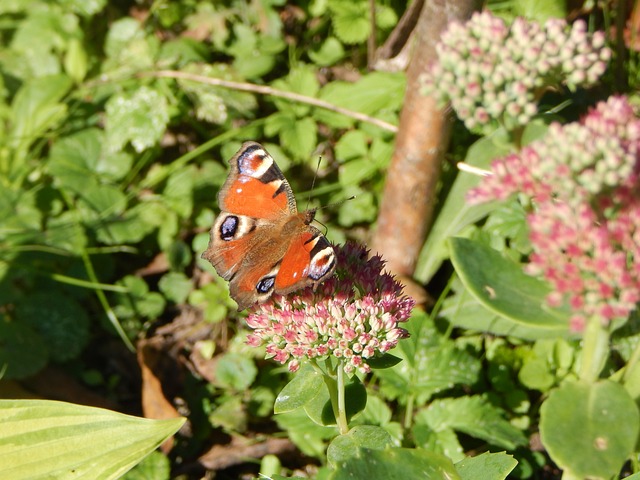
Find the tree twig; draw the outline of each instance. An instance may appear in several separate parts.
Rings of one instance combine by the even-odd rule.
[[[171,78],[194,81],[219,87],[283,98],[295,102],[307,104],[345,115],[360,121],[369,123],[391,132],[395,133],[399,130],[397,126],[371,116],[358,112],[343,108],[319,99],[295,93],[275,89],[271,87],[242,82],[230,81],[201,75],[178,71],[168,70],[161,70],[150,72],[140,73],[139,76],[165,78]]]

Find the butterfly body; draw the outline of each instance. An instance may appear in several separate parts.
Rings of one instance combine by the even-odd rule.
[[[289,184],[273,159],[259,143],[246,141],[230,162],[231,168],[226,181],[220,190],[218,198],[221,211],[211,230],[209,246],[202,256],[212,264],[220,276],[229,281],[231,297],[237,302],[239,310],[245,309],[257,302],[263,302],[275,293],[283,295],[310,285],[316,286],[333,274],[335,267],[335,253],[331,245],[318,229],[310,225],[315,215],[315,210],[298,212],[294,196]]]

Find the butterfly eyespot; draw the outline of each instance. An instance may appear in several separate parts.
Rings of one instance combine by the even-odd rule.
[[[264,277],[260,280],[256,286],[257,293],[264,294],[270,292],[274,288],[275,282],[275,276],[267,276],[269,277]]]
[[[236,233],[239,224],[239,220],[237,216],[230,215],[225,218],[220,227],[220,235],[223,240],[229,240],[233,239]]]

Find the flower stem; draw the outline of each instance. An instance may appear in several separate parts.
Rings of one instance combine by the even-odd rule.
[[[323,374],[324,381],[328,389],[332,408],[340,434],[345,435],[349,430],[348,423],[346,417],[345,389],[344,376],[344,372],[342,362],[338,360],[338,364],[336,370],[336,376],[328,374]]]
[[[580,379],[591,383],[596,381],[606,361],[609,351],[609,332],[602,324],[601,319],[597,317],[591,317],[588,322],[584,334],[582,354],[579,376]]]

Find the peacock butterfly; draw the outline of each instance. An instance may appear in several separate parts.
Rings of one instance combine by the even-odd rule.
[[[238,310],[242,310],[258,302],[264,302],[275,293],[283,295],[311,285],[315,287],[332,275],[336,265],[336,257],[333,247],[317,228],[310,225],[315,216],[316,209],[298,212],[294,195],[288,182],[274,160],[262,146],[255,142],[245,142],[240,149],[230,160],[230,172],[218,195],[218,200],[221,211],[210,232],[210,242],[202,257],[210,262],[222,278],[229,281],[231,297],[238,303]]]

